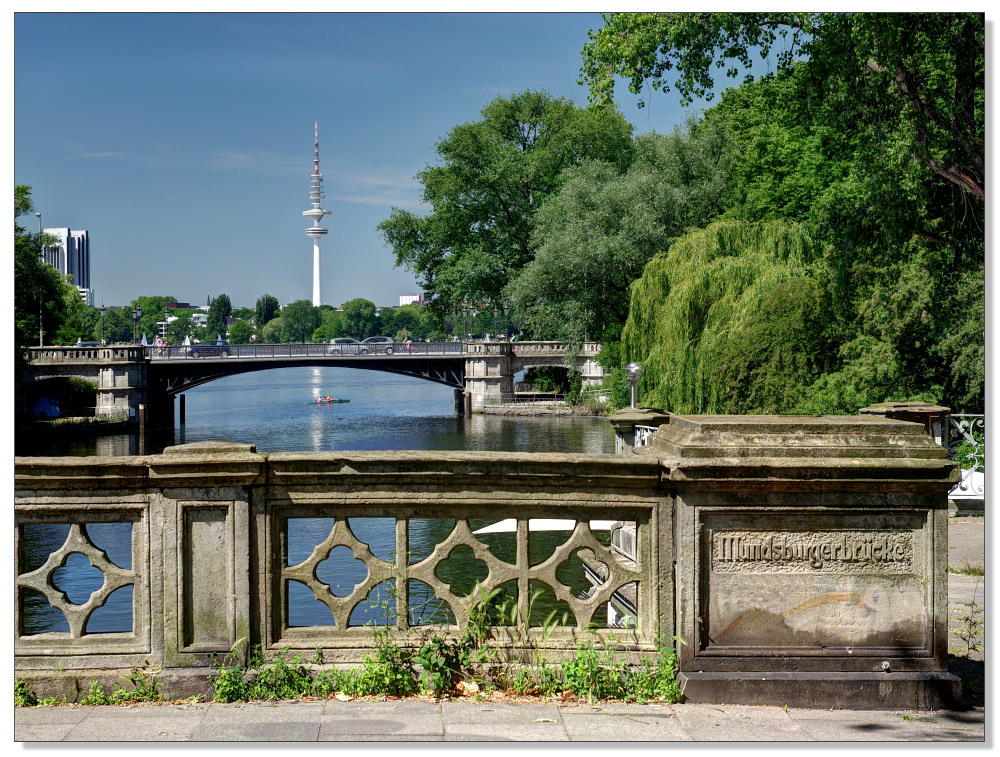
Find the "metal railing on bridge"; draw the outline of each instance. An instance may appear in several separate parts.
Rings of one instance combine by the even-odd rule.
[[[222,345],[206,343],[175,346],[148,346],[144,348],[146,358],[155,361],[161,360],[215,358],[250,358],[341,357],[352,357],[390,356],[404,358],[408,356],[457,356],[462,354],[462,344],[458,342],[422,342],[402,343],[386,342],[365,344],[288,343],[280,344],[232,344]]]

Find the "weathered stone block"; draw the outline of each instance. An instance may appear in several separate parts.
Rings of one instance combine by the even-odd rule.
[[[664,485],[676,500],[677,630],[687,643],[678,653],[687,698],[693,701],[850,706],[849,688],[859,691],[856,707],[899,707],[950,700],[957,680],[947,673],[947,494],[956,468],[917,424],[873,418],[791,418],[706,416],[672,417],[657,433],[648,452],[659,456]]]

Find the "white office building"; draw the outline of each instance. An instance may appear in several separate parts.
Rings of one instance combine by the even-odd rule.
[[[400,307],[410,304],[416,304],[422,307],[426,304],[424,292],[419,292],[417,293],[412,293],[399,296],[399,303]]]
[[[90,279],[90,257],[89,234],[87,230],[72,230],[68,228],[45,228],[43,232],[58,239],[57,244],[44,247],[42,251],[42,260],[56,268],[64,276],[73,276],[73,282],[87,306],[94,306],[94,297]]]

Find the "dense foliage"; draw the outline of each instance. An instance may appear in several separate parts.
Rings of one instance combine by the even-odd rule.
[[[765,75],[765,80],[805,59],[809,74],[811,96],[820,100],[830,97],[873,115],[884,114],[887,120],[857,122],[858,131],[902,128],[918,149],[914,156],[941,179],[980,199],[984,199],[985,14],[977,13],[688,13],[626,13],[605,15],[605,27],[592,33],[583,51],[583,74],[595,103],[605,104],[612,100],[615,75],[628,79],[630,91],[641,95],[646,84],[659,92],[676,88],[688,104],[694,96],[712,100],[713,70],[725,68],[726,76],[735,77],[743,72],[745,85],[751,83],[754,58],[775,52],[775,70]]]
[[[727,91],[703,119],[725,123],[728,157],[719,219],[742,222],[695,232],[661,251],[634,286],[617,366],[633,360],[646,365],[647,402],[675,411],[852,413],[873,402],[910,399],[937,402],[965,412],[982,412],[985,404],[985,210],[982,198],[983,102],[981,16],[938,14],[931,20],[915,14],[838,15],[684,14],[653,17],[638,15],[613,16],[585,50],[585,72],[597,100],[610,96],[608,74],[617,73],[668,90],[667,71],[679,72],[674,84],[683,96],[702,95],[711,83],[709,62],[736,60],[749,69],[748,47],[768,48],[783,29],[808,57],[786,54],[775,72]],[[799,229],[811,252],[791,268],[774,243],[753,235],[763,229]],[[750,234],[746,247],[719,245],[723,227],[726,235]],[[743,279],[749,268],[772,285],[762,289]],[[691,321],[691,313],[713,312],[713,326]],[[722,261],[730,257],[746,260],[747,268]],[[707,260],[714,281],[703,279]],[[746,302],[726,299],[737,290]]]
[[[628,314],[629,286],[639,277],[645,264],[689,228],[704,225],[719,214],[730,162],[724,127],[719,119],[691,121],[669,135],[647,134],[634,140],[634,160],[626,170],[602,161],[587,161],[566,170],[562,189],[537,212],[533,240],[538,253],[506,288],[506,296],[518,305],[520,324],[534,335],[579,343],[591,339],[606,340],[606,330],[623,324]]]
[[[39,259],[42,245],[52,240],[41,234],[31,233],[17,222],[18,218],[33,211],[30,186],[15,185],[14,270],[14,329],[15,365],[20,369],[24,364],[23,350],[30,346],[38,346],[40,338],[47,344],[75,343],[77,334],[74,325],[85,307],[76,288],[53,267]]]
[[[425,168],[417,177],[423,186],[423,199],[433,210],[425,217],[397,208],[377,229],[396,255],[396,263],[417,275],[439,323],[459,310],[463,302],[502,305],[502,289],[536,254],[531,239],[535,213],[545,199],[558,191],[564,180],[563,170],[586,159],[599,159],[623,170],[631,160],[631,125],[618,113],[610,109],[595,111],[578,108],[569,101],[540,92],[529,91],[495,99],[482,110],[482,120],[458,125],[435,148],[441,164]]]

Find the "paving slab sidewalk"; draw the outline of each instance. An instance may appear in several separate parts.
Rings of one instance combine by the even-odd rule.
[[[523,705],[445,701],[437,703],[414,701],[350,703],[330,701],[318,703],[295,702],[231,704],[212,703],[128,707],[86,706],[18,708],[15,717],[15,741],[170,741],[193,742],[226,741],[539,741],[762,741],[985,741],[985,713],[981,710],[929,713],[921,712],[788,709],[771,707],[703,705]]]

